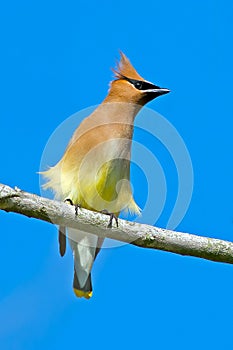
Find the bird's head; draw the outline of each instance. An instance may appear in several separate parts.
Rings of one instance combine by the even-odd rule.
[[[143,105],[157,97],[170,92],[170,89],[162,88],[146,80],[140,76],[132,65],[127,57],[121,52],[120,53],[121,58],[117,65],[117,69],[114,69],[115,79],[111,82],[108,96],[112,100],[119,102],[125,102]]]

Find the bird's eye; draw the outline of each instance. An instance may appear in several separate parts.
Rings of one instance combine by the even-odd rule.
[[[143,86],[142,82],[138,81],[134,84],[135,88],[138,88],[136,89],[141,90]]]

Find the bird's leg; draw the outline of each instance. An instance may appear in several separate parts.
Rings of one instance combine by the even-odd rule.
[[[78,214],[78,209],[82,207],[81,206],[80,204],[74,204],[72,200],[70,198],[66,198],[68,199],[64,199],[66,200],[63,202],[68,203],[71,205],[75,207],[75,216],[79,215]]]
[[[81,207],[81,205],[80,204],[76,204],[75,207],[75,216],[79,215],[78,214],[78,209],[82,208]]]
[[[115,220],[117,228],[118,226],[118,217],[113,213],[107,212],[109,211],[105,209],[99,212],[106,215],[109,215],[110,217],[109,223],[107,227],[110,228],[112,228],[112,223],[113,219]]]

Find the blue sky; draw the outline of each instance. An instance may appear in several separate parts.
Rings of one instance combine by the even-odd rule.
[[[233,6],[232,1],[143,1],[101,1],[31,2],[22,0],[2,4],[0,16],[1,34],[1,139],[1,182],[40,194],[38,172],[44,147],[54,130],[67,118],[82,109],[99,103],[105,97],[112,74],[110,70],[119,56],[118,49],[123,50],[143,77],[172,90],[170,94],[153,101],[148,105],[169,120],[181,136],[189,150],[194,172],[194,188],[189,210],[177,229],[202,235],[232,240],[233,226],[232,200],[233,196],[232,131],[233,106],[232,101],[233,60],[232,41],[233,26],[232,22]],[[104,250],[96,262],[93,273],[94,295],[90,301],[75,299],[72,290],[72,258],[70,252],[62,260],[58,255],[56,229],[48,224],[13,214],[1,212],[0,297],[0,349],[34,349],[95,348],[100,345],[102,349],[113,348],[204,349],[232,348],[233,266],[128,246]],[[158,141],[153,141],[153,151],[163,167],[167,182],[167,201],[157,225],[165,226],[177,193],[177,179],[174,165],[170,156]],[[143,204],[146,185],[145,178],[135,166],[133,177],[134,191],[139,204]],[[134,133],[142,144],[150,144],[150,135]]]

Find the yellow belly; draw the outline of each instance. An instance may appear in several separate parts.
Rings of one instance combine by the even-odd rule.
[[[97,152],[94,158],[93,153],[90,158],[86,157],[84,162],[77,159],[77,162],[69,163],[63,158],[55,167],[51,168],[46,172],[43,175],[49,179],[48,183],[43,187],[48,188],[52,188],[56,195],[57,199],[63,200],[70,198],[74,204],[79,204],[84,208],[96,211],[100,211],[105,209],[112,213],[119,213],[127,210],[134,214],[140,214],[140,209],[134,201],[129,180],[130,168],[130,163],[128,159],[122,158],[114,158],[101,164],[102,154],[99,158]]]

